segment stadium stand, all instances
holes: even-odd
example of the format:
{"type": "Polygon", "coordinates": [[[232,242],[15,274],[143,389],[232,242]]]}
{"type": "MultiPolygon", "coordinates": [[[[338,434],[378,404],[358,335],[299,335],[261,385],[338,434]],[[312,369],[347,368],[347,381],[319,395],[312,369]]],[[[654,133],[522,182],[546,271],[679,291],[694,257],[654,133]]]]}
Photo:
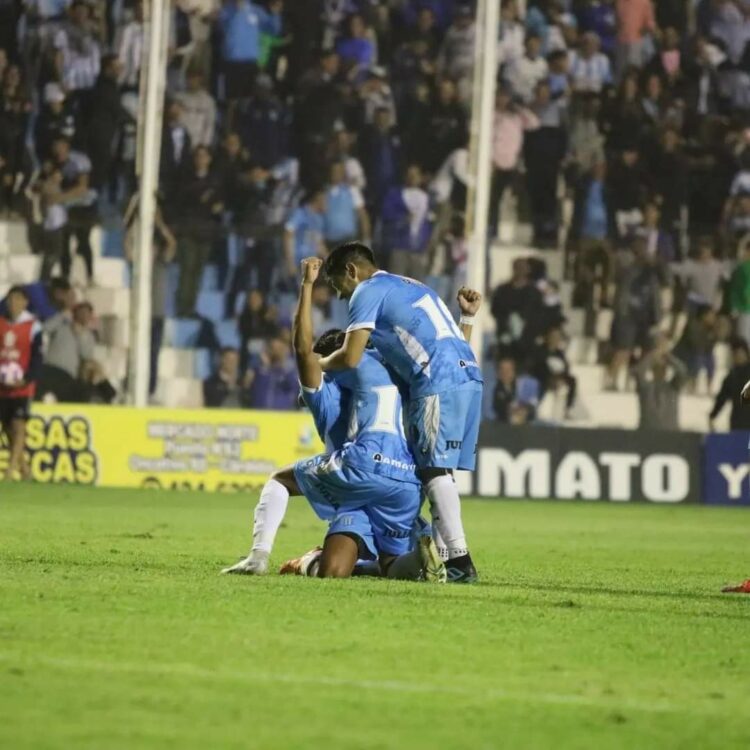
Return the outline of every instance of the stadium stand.
{"type": "MultiPolygon", "coordinates": [[[[495,411],[497,362],[512,359],[517,376],[511,401],[531,407],[509,411],[520,419],[638,427],[641,392],[637,364],[645,355],[677,354],[688,370],[684,379],[665,374],[669,387],[679,388],[680,426],[705,431],[712,399],[729,367],[729,341],[750,336],[750,105],[750,3],[745,0],[660,1],[642,0],[503,0],[498,34],[499,80],[493,149],[493,233],[486,296],[499,330],[486,336],[487,418],[505,418],[495,411]]],[[[161,164],[161,205],[166,231],[154,240],[160,254],[153,334],[159,365],[153,400],[168,406],[202,406],[202,383],[212,374],[220,348],[241,348],[241,370],[263,371],[270,339],[288,340],[297,259],[354,235],[366,238],[393,267],[421,277],[450,299],[466,271],[462,222],[474,33],[471,3],[458,0],[307,0],[303,2],[178,2],[172,15],[173,39],[161,164]]],[[[134,104],[143,34],[140,5],[60,0],[19,5],[0,36],[0,295],[13,283],[30,284],[66,273],[97,316],[97,357],[120,390],[127,370],[129,284],[124,213],[134,190],[134,104]]],[[[316,310],[318,329],[343,322],[346,307],[322,292],[316,310]]]]}

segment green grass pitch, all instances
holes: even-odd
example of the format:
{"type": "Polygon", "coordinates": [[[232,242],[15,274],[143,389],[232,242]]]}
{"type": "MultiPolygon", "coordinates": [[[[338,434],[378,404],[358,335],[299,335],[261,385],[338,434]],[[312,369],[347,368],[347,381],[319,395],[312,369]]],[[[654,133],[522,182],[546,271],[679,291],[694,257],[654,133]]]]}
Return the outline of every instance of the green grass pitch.
{"type": "MultiPolygon", "coordinates": [[[[465,520],[482,581],[477,587],[432,586],[375,580],[329,581],[277,577],[253,578],[220,577],[217,571],[247,550],[253,497],[0,485],[0,747],[10,750],[178,748],[182,750],[266,749],[487,748],[750,748],[750,597],[720,595],[721,585],[750,575],[750,513],[742,510],[597,504],[466,502],[465,520]]],[[[319,542],[322,528],[303,501],[292,502],[274,554],[275,564],[319,542]]]]}

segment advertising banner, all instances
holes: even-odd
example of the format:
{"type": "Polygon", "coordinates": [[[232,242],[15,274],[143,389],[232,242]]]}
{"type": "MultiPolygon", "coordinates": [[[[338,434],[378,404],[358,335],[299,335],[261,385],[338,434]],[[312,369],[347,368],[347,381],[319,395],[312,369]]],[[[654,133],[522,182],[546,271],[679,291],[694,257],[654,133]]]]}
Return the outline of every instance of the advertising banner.
{"type": "Polygon", "coordinates": [[[646,501],[657,503],[701,502],[701,438],[698,434],[685,433],[547,428],[543,427],[512,427],[495,423],[485,423],[481,428],[473,493],[486,498],[506,498],[608,500],[617,502],[646,501]]]}
{"type": "Polygon", "coordinates": [[[703,499],[705,503],[713,505],[723,505],[746,506],[750,505],[750,452],[748,448],[750,441],[750,433],[742,432],[735,432],[726,434],[713,434],[706,437],[704,442],[703,471],[703,499]]]}
{"type": "MultiPolygon", "coordinates": [[[[27,446],[33,479],[39,482],[68,483],[114,487],[139,487],[233,491],[260,489],[271,471],[323,451],[311,418],[307,413],[254,411],[139,409],[118,406],[59,405],[34,405],[33,416],[28,425],[27,446]]],[[[8,467],[7,443],[0,441],[0,474],[8,467]]]]}

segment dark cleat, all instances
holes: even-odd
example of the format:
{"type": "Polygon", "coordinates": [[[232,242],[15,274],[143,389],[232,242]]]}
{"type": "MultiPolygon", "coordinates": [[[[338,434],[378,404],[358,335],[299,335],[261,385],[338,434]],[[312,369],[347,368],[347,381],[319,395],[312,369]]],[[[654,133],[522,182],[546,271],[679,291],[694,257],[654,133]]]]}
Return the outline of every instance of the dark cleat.
{"type": "Polygon", "coordinates": [[[453,583],[471,584],[478,582],[478,575],[470,555],[467,554],[450,560],[445,563],[447,574],[447,583],[453,583]]]}

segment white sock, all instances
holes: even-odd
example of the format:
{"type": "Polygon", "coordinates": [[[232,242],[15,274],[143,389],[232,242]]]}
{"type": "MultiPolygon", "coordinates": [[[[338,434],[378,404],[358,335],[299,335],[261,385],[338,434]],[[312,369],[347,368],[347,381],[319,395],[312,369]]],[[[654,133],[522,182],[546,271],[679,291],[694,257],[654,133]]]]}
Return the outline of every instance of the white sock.
{"type": "Polygon", "coordinates": [[[253,543],[252,552],[258,551],[270,553],[274,543],[276,535],[284,517],[289,499],[289,493],[286,487],[275,479],[269,479],[264,486],[254,513],[253,543]]]}
{"type": "Polygon", "coordinates": [[[447,546],[440,533],[433,522],[432,529],[432,536],[440,557],[444,562],[448,560],[448,551],[447,546]]]}
{"type": "Polygon", "coordinates": [[[468,554],[468,550],[461,518],[460,498],[455,482],[449,474],[433,478],[424,488],[429,499],[433,525],[445,548],[447,548],[448,560],[468,554]]]}

